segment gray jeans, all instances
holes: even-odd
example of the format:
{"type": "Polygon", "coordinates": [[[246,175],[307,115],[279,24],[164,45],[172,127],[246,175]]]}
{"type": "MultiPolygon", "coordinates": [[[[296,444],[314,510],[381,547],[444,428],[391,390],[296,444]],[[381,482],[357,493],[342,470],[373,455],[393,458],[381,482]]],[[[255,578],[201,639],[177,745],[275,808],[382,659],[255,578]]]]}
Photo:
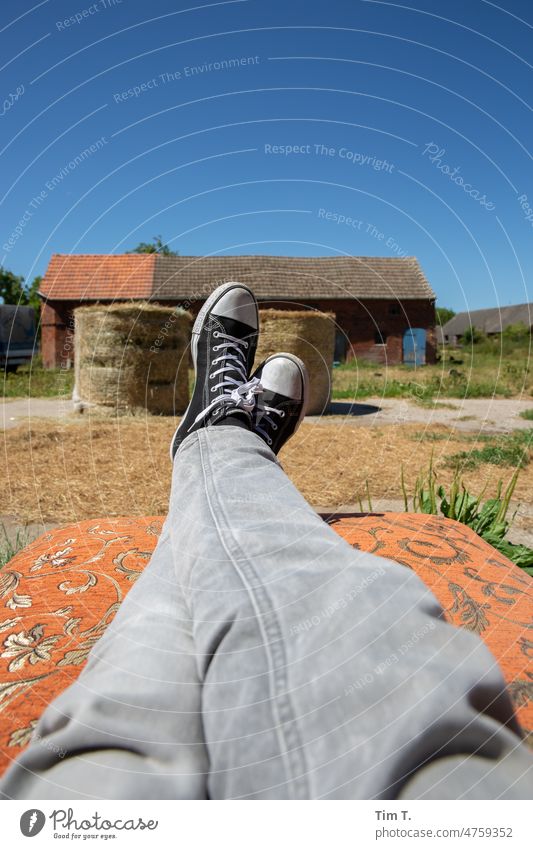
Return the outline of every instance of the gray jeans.
{"type": "Polygon", "coordinates": [[[47,708],[37,728],[36,738],[7,772],[0,786],[4,798],[304,799],[527,798],[531,793],[532,759],[522,740],[497,662],[478,636],[447,624],[436,599],[414,572],[396,563],[353,549],[319,518],[287,478],[274,455],[257,435],[237,427],[220,426],[201,430],[186,439],[175,460],[169,514],[153,557],[92,653],[79,678],[47,708]]]}

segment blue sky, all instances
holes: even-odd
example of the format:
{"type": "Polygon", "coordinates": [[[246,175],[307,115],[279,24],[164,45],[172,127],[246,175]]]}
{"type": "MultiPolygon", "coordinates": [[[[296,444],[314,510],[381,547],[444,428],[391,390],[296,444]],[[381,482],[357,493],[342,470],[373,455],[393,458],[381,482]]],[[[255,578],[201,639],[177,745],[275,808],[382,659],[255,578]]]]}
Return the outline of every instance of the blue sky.
{"type": "Polygon", "coordinates": [[[1,195],[0,262],[28,279],[45,270],[52,253],[120,253],[158,233],[181,254],[417,255],[440,303],[460,310],[532,301],[533,235],[532,122],[533,60],[533,7],[529,0],[412,0],[408,2],[238,0],[216,3],[120,0],[3,0],[1,25],[4,104],[0,107],[1,195]]]}

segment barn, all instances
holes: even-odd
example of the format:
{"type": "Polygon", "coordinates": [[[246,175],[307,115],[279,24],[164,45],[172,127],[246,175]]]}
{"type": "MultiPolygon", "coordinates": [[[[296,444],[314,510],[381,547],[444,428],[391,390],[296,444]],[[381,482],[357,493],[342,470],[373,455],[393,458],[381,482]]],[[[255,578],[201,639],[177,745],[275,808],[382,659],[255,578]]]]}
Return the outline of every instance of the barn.
{"type": "Polygon", "coordinates": [[[506,328],[518,325],[523,325],[531,331],[533,330],[533,302],[521,304],[490,308],[458,313],[442,326],[442,344],[458,344],[466,332],[474,328],[484,333],[488,336],[494,336],[502,333],[506,328]]]}
{"type": "Polygon", "coordinates": [[[333,313],[336,318],[336,357],[338,361],[359,357],[382,363],[396,364],[408,360],[414,337],[418,348],[418,361],[434,362],[436,352],[434,294],[416,258],[349,257],[223,256],[167,256],[155,254],[94,255],[56,255],[52,257],[40,288],[42,302],[42,354],[45,367],[68,367],[73,364],[73,312],[76,307],[97,302],[140,300],[184,307],[195,315],[211,291],[223,282],[237,280],[250,286],[263,308],[317,310],[333,313]]]}

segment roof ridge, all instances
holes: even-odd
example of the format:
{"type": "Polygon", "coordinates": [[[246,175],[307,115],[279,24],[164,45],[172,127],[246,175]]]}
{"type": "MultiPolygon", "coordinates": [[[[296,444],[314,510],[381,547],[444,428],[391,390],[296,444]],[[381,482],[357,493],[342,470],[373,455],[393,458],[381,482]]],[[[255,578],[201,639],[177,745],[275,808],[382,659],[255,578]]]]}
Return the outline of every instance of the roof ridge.
{"type": "Polygon", "coordinates": [[[65,257],[74,258],[89,257],[93,258],[98,257],[121,258],[127,257],[138,258],[149,258],[162,255],[155,252],[151,253],[145,253],[127,252],[125,253],[112,254],[106,253],[90,253],[86,254],[80,253],[53,253],[50,257],[65,257]]]}
{"type": "Polygon", "coordinates": [[[283,259],[303,261],[314,261],[323,259],[328,260],[359,260],[363,259],[372,260],[401,262],[415,260],[418,264],[418,258],[414,255],[395,257],[383,256],[345,255],[296,256],[267,254],[220,254],[192,255],[180,254],[176,256],[170,256],[163,254],[154,253],[147,256],[155,256],[161,260],[192,259],[198,259],[202,260],[211,259],[219,260],[228,259],[283,259]]]}
{"type": "Polygon", "coordinates": [[[533,302],[520,302],[522,303],[502,305],[491,307],[482,307],[474,309],[457,312],[453,318],[464,315],[471,315],[477,312],[500,311],[506,309],[515,309],[518,307],[531,307],[533,310],[533,302]]]}
{"type": "Polygon", "coordinates": [[[170,256],[156,252],[139,254],[133,253],[110,254],[102,253],[75,253],[52,253],[50,261],[55,258],[80,259],[84,258],[99,259],[119,259],[130,258],[140,260],[156,259],[160,261],[191,260],[218,260],[253,259],[296,260],[302,262],[313,262],[319,260],[342,261],[358,261],[365,260],[385,262],[409,262],[413,261],[419,264],[418,258],[414,255],[397,257],[383,256],[352,255],[344,256],[340,255],[300,256],[294,256],[266,254],[236,254],[222,255],[218,254],[204,255],[186,255],[170,256]]]}

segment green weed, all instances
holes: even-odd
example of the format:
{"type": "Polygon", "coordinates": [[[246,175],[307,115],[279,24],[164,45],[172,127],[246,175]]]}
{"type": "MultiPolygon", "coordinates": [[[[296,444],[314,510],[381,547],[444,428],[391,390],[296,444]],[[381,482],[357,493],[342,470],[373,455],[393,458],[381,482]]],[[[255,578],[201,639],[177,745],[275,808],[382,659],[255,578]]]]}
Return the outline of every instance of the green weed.
{"type": "Polygon", "coordinates": [[[17,530],[16,534],[14,539],[10,538],[3,523],[0,526],[0,569],[3,569],[6,564],[21,550],[28,544],[29,540],[26,531],[22,530],[17,530]]]}
{"type": "MultiPolygon", "coordinates": [[[[483,502],[484,490],[477,496],[472,495],[461,480],[458,471],[454,477],[448,494],[442,485],[438,486],[432,457],[427,471],[422,471],[416,479],[412,498],[410,498],[406,485],[403,466],[401,468],[400,480],[405,512],[412,512],[443,516],[464,524],[528,574],[533,576],[533,550],[527,546],[514,544],[505,538],[511,526],[515,514],[509,519],[510,502],[515,489],[520,469],[516,469],[504,491],[502,479],[498,482],[495,496],[483,502]]],[[[368,509],[372,513],[372,504],[367,480],[366,484],[368,509]]],[[[359,498],[360,511],[364,512],[363,501],[359,498]]]]}
{"type": "MultiPolygon", "coordinates": [[[[520,470],[517,468],[503,493],[503,480],[498,481],[496,496],[483,502],[484,490],[477,496],[472,495],[456,473],[448,494],[442,486],[437,486],[435,473],[431,459],[428,472],[419,475],[415,484],[412,509],[417,512],[443,516],[465,524],[483,539],[533,577],[533,549],[523,545],[516,545],[505,539],[512,522],[507,518],[511,499],[520,470]]],[[[402,469],[401,480],[406,512],[409,506],[402,469]]]]}

